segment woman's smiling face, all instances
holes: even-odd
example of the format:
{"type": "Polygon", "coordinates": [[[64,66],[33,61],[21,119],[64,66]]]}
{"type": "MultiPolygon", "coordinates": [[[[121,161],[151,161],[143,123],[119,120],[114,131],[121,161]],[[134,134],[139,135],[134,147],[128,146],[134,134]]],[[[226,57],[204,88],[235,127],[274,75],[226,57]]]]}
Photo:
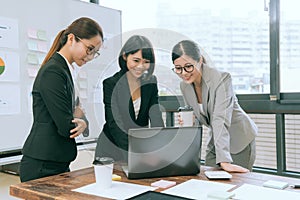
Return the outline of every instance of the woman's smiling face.
{"type": "Polygon", "coordinates": [[[150,60],[144,59],[142,56],[142,50],[140,50],[133,54],[129,54],[126,59],[126,57],[123,59],[126,60],[128,70],[131,74],[133,76],[136,78],[140,78],[146,70],[148,70],[150,66],[150,60]]]}
{"type": "Polygon", "coordinates": [[[194,82],[200,75],[201,77],[200,71],[199,64],[201,64],[190,57],[186,55],[182,55],[182,56],[174,60],[174,70],[180,78],[182,78],[185,82],[190,84],[194,82]]]}

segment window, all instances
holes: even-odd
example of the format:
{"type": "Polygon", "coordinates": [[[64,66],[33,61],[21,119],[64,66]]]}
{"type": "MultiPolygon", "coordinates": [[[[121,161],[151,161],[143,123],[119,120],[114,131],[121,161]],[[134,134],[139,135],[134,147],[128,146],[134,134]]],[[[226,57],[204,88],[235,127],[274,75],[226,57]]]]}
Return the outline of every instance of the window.
{"type": "MultiPolygon", "coordinates": [[[[264,1],[260,0],[242,1],[236,0],[220,1],[186,0],[182,6],[182,1],[155,0],[141,3],[137,0],[120,1],[116,0],[101,0],[102,5],[122,10],[123,22],[123,33],[144,29],[144,34],[153,35],[153,29],[170,31],[164,34],[158,34],[160,38],[166,38],[173,44],[168,48],[156,48],[157,62],[156,74],[160,85],[160,95],[167,95],[161,99],[172,99],[171,95],[181,95],[179,84],[180,80],[171,70],[172,66],[170,54],[170,48],[177,42],[170,36],[175,33],[180,37],[183,36],[196,41],[213,62],[215,67],[231,73],[233,80],[233,86],[237,94],[241,105],[255,122],[259,129],[259,134],[256,140],[257,148],[257,157],[255,162],[256,170],[272,169],[278,175],[299,176],[299,155],[299,136],[297,132],[300,126],[299,81],[296,76],[300,73],[300,16],[297,9],[299,4],[297,0],[272,0],[264,6],[264,1]],[[280,43],[279,50],[276,44],[278,40],[278,34],[280,43]],[[277,70],[278,63],[280,67],[280,76],[277,70]],[[278,21],[281,28],[277,29],[278,21]],[[273,23],[269,23],[270,16],[273,23]],[[280,81],[280,90],[277,85],[280,81]],[[279,7],[280,13],[276,13],[279,7]],[[280,57],[276,56],[278,51],[280,57]],[[268,27],[272,28],[270,32],[268,27]]],[[[206,138],[204,128],[204,143],[206,138]]]]}
{"type": "Polygon", "coordinates": [[[300,92],[300,87],[299,89],[300,81],[299,77],[300,71],[300,17],[298,8],[300,4],[300,2],[295,0],[281,0],[280,3],[280,64],[280,92],[300,92]]]}
{"type": "MultiPolygon", "coordinates": [[[[247,93],[269,93],[270,89],[269,82],[269,64],[269,23],[268,12],[264,12],[263,1],[259,0],[244,1],[234,0],[222,1],[186,0],[182,6],[182,1],[176,0],[171,1],[167,0],[156,0],[143,2],[136,0],[121,1],[115,0],[100,0],[101,5],[122,10],[122,16],[123,32],[129,32],[138,29],[144,29],[151,28],[168,30],[176,34],[183,35],[199,43],[214,64],[218,69],[230,72],[233,78],[233,83],[236,93],[240,94],[247,93]]],[[[172,64],[170,52],[172,46],[177,42],[167,37],[170,41],[170,49],[156,49],[157,65],[155,72],[158,78],[160,85],[160,95],[175,95],[180,94],[179,85],[180,80],[176,75],[171,73],[172,64]]]]}

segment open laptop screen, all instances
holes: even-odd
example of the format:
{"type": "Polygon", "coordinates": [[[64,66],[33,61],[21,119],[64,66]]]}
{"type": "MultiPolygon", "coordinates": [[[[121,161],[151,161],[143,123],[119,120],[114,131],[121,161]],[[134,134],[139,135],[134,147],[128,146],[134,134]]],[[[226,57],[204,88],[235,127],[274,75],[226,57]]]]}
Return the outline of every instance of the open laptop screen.
{"type": "Polygon", "coordinates": [[[128,172],[126,172],[127,177],[132,179],[139,178],[145,178],[169,176],[188,175],[194,175],[200,173],[200,159],[202,136],[202,127],[168,127],[166,128],[152,128],[130,129],[128,135],[129,139],[128,162],[128,172]]]}

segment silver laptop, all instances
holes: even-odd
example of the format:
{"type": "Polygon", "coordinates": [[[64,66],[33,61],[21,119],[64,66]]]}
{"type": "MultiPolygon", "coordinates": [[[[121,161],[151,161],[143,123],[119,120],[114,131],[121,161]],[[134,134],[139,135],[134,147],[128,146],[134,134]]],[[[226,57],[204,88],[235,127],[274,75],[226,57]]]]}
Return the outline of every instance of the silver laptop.
{"type": "Polygon", "coordinates": [[[129,147],[128,152],[128,165],[122,168],[129,179],[149,178],[169,176],[190,175],[197,175],[200,171],[200,166],[202,135],[202,127],[168,127],[166,128],[152,128],[130,129],[128,135],[128,142],[129,147]]]}

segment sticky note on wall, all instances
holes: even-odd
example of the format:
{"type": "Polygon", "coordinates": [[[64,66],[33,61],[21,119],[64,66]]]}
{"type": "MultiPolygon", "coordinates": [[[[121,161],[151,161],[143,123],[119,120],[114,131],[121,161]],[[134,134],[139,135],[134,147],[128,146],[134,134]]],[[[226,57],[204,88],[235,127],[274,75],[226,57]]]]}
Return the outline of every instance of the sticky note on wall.
{"type": "Polygon", "coordinates": [[[30,64],[39,64],[38,56],[35,54],[30,53],[28,54],[27,55],[27,62],[30,64]]]}

